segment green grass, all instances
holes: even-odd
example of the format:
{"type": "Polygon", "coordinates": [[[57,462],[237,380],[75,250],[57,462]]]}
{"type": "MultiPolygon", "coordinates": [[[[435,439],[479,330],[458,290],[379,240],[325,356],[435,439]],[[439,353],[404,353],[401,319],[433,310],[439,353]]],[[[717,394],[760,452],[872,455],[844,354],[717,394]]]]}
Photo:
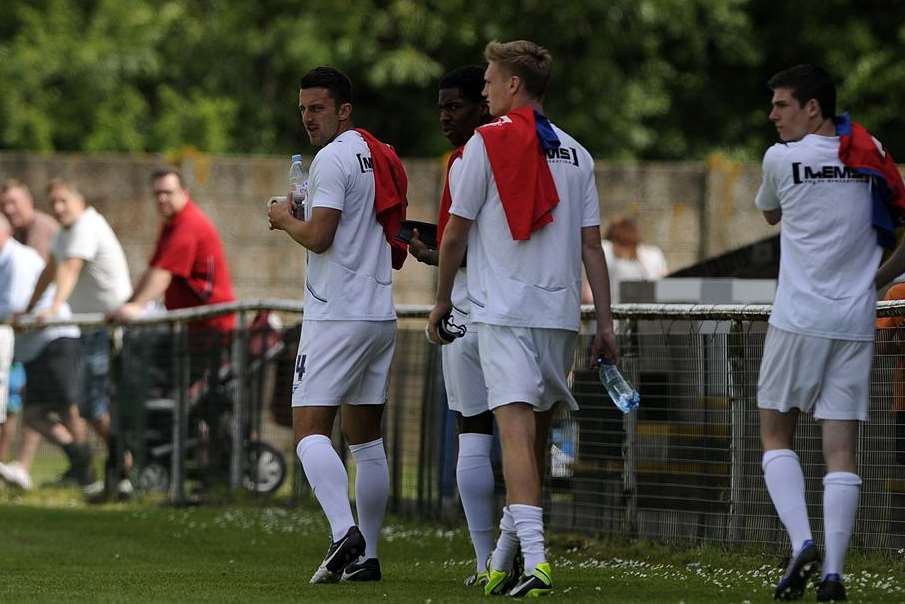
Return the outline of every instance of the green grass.
{"type": "MultiPolygon", "coordinates": [[[[403,602],[475,602],[487,600],[462,586],[462,580],[470,571],[472,551],[464,530],[389,519],[380,548],[385,580],[378,584],[309,585],[307,581],[327,548],[326,525],[319,510],[308,505],[299,508],[236,506],[177,509],[150,502],[85,507],[74,491],[44,490],[25,495],[0,489],[0,602],[63,602],[403,602]]],[[[552,600],[575,602],[769,602],[778,571],[774,556],[708,547],[682,550],[651,544],[612,544],[553,534],[550,554],[557,588],[552,600]]],[[[896,559],[855,557],[848,580],[852,602],[905,602],[905,554],[899,553],[896,559]]]]}

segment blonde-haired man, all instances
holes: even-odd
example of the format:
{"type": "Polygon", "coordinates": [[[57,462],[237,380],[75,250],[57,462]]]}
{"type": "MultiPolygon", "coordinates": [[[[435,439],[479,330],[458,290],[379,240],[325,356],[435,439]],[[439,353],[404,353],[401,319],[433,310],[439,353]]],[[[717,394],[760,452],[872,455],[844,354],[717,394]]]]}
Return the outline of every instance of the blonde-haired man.
{"type": "Polygon", "coordinates": [[[543,116],[542,104],[549,80],[552,57],[547,50],[529,40],[487,44],[484,94],[491,114],[500,119],[479,128],[464,148],[460,178],[454,183],[450,219],[441,244],[437,301],[429,319],[429,336],[439,343],[438,324],[451,310],[451,293],[456,271],[468,249],[468,292],[472,305],[472,323],[479,323],[479,344],[482,368],[488,388],[488,403],[500,427],[507,501],[500,527],[501,533],[491,559],[485,593],[519,597],[543,595],[552,589],[551,569],[545,558],[541,490],[547,440],[554,407],[561,402],[577,411],[577,405],[567,383],[580,321],[580,289],[582,261],[589,278],[598,318],[592,354],[616,360],[618,355],[610,313],[608,273],[600,242],[598,199],[591,156],[578,142],[543,116]],[[525,576],[513,577],[513,559],[520,546],[525,558],[525,576]]]}

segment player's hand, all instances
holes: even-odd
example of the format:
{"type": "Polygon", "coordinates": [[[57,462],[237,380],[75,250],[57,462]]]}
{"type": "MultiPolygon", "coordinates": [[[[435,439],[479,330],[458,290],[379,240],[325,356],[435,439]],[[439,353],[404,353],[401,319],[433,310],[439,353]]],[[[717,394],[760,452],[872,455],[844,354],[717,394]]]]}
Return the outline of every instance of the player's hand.
{"type": "Polygon", "coordinates": [[[417,229],[413,229],[411,239],[408,244],[409,252],[417,261],[428,264],[433,264],[431,261],[431,251],[429,247],[422,242],[417,229]]]}
{"type": "Polygon", "coordinates": [[[291,195],[284,201],[273,203],[268,207],[269,230],[285,230],[291,222],[293,218],[291,212],[291,195]]]}
{"type": "Polygon", "coordinates": [[[440,322],[445,316],[451,312],[452,306],[450,302],[440,302],[438,301],[430,313],[427,325],[425,331],[428,341],[434,344],[447,344],[439,335],[438,328],[440,322]]]}
{"type": "Polygon", "coordinates": [[[107,315],[107,320],[114,322],[127,322],[142,314],[142,307],[134,302],[130,302],[125,304],[124,304],[107,315]]]}
{"type": "Polygon", "coordinates": [[[591,352],[591,362],[595,363],[597,359],[602,357],[616,365],[619,360],[619,352],[611,319],[607,321],[598,320],[597,329],[592,343],[591,352]]]}

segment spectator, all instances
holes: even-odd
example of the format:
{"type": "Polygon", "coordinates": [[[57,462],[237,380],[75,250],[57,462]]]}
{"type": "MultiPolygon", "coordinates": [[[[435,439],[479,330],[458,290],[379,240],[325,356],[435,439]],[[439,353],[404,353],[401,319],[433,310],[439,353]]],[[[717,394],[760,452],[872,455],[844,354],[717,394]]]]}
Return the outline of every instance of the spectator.
{"type": "MultiPolygon", "coordinates": [[[[58,180],[52,182],[47,188],[52,211],[62,227],[56,234],[52,248],[52,254],[39,279],[26,310],[32,311],[51,283],[56,286],[51,305],[37,314],[38,320],[55,317],[62,305],[68,302],[74,313],[107,313],[121,306],[131,295],[132,289],[125,254],[115,234],[107,222],[93,207],[87,206],[84,197],[73,184],[58,180]]],[[[98,329],[81,335],[82,366],[84,371],[80,413],[89,422],[99,437],[111,448],[108,386],[109,356],[109,337],[106,329],[98,329]]],[[[122,496],[131,493],[131,483],[122,479],[118,485],[122,496]]],[[[116,460],[109,457],[108,464],[116,460]]]]}
{"type": "Polygon", "coordinates": [[[50,215],[35,209],[33,196],[27,185],[15,179],[7,179],[0,187],[0,208],[12,227],[12,235],[17,241],[35,249],[46,263],[49,260],[53,239],[59,229],[59,225],[50,215]]]}
{"type": "MultiPolygon", "coordinates": [[[[894,444],[896,461],[900,464],[905,465],[905,317],[899,316],[891,316],[877,319],[876,323],[878,348],[879,354],[895,356],[895,368],[893,374],[893,391],[891,411],[893,415],[895,425],[894,444]]],[[[905,282],[895,282],[887,291],[883,299],[886,301],[905,300],[905,282]]]]}
{"type": "MultiPolygon", "coordinates": [[[[23,415],[26,423],[63,449],[75,471],[77,481],[89,495],[97,490],[91,459],[91,450],[86,440],[84,426],[78,413],[79,381],[81,376],[78,349],[79,329],[71,325],[21,333],[15,340],[15,360],[25,363],[26,374],[32,376],[26,395],[23,415]]],[[[11,238],[11,226],[5,217],[0,217],[0,316],[7,317],[24,309],[40,274],[45,266],[37,252],[11,238]]],[[[0,479],[27,490],[32,487],[30,467],[34,452],[20,447],[17,461],[7,464],[0,464],[0,479]]],[[[53,289],[49,289],[38,305],[39,310],[49,305],[53,296],[53,289]]],[[[67,304],[59,308],[59,317],[66,318],[70,312],[67,304]]]]}
{"type": "MultiPolygon", "coordinates": [[[[45,262],[48,261],[53,238],[60,227],[51,216],[35,209],[33,196],[27,185],[17,179],[7,179],[0,186],[0,209],[12,228],[12,234],[15,240],[36,250],[45,262]]],[[[18,423],[19,396],[13,396],[8,412],[7,422],[0,426],[0,459],[4,458],[15,434],[18,423]]],[[[20,459],[30,460],[34,458],[40,443],[40,434],[23,425],[20,447],[20,459]]],[[[24,381],[26,377],[22,365],[18,363],[18,371],[13,375],[24,381]]]]}
{"type": "MultiPolygon", "coordinates": [[[[180,173],[172,168],[161,168],[151,175],[154,196],[162,224],[155,251],[146,270],[128,301],[108,314],[112,320],[128,321],[140,315],[146,304],[163,296],[165,308],[173,310],[235,301],[226,259],[219,234],[208,218],[192,200],[180,173]]],[[[189,379],[193,387],[190,396],[220,390],[219,372],[227,361],[231,334],[235,326],[235,315],[230,314],[188,322],[189,379]]],[[[210,431],[208,443],[214,448],[219,439],[218,405],[207,405],[203,412],[210,431]]],[[[218,451],[212,449],[205,452],[216,462],[218,451]]]]}
{"type": "MultiPolygon", "coordinates": [[[[664,254],[659,247],[641,243],[641,235],[636,222],[630,218],[620,217],[615,219],[609,224],[602,243],[610,276],[611,300],[613,304],[619,302],[619,282],[642,280],[649,281],[658,280],[666,275],[668,271],[664,254]]],[[[586,278],[583,278],[582,303],[592,303],[592,297],[586,278]]]]}

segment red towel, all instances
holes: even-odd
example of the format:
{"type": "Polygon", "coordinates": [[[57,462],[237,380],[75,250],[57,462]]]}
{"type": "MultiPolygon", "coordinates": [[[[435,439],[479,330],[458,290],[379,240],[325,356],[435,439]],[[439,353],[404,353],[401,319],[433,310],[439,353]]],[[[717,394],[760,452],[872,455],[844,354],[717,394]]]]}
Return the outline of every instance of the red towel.
{"type": "Polygon", "coordinates": [[[382,225],[391,250],[393,268],[398,270],[402,267],[407,254],[407,245],[396,239],[406,215],[407,199],[407,177],[400,159],[391,146],[380,141],[367,131],[361,128],[353,129],[363,137],[370,151],[375,182],[375,208],[378,222],[382,225]]]}
{"type": "Polygon", "coordinates": [[[438,219],[437,240],[438,248],[441,243],[446,226],[449,220],[451,203],[451,196],[449,178],[451,168],[456,159],[462,157],[464,147],[460,147],[452,152],[447,162],[445,184],[441,199],[438,219]]]}
{"type": "Polygon", "coordinates": [[[531,234],[553,220],[552,211],[559,202],[554,181],[537,133],[534,112],[531,107],[524,107],[513,111],[494,122],[480,127],[475,131],[482,136],[513,240],[528,240],[531,234]]]}

